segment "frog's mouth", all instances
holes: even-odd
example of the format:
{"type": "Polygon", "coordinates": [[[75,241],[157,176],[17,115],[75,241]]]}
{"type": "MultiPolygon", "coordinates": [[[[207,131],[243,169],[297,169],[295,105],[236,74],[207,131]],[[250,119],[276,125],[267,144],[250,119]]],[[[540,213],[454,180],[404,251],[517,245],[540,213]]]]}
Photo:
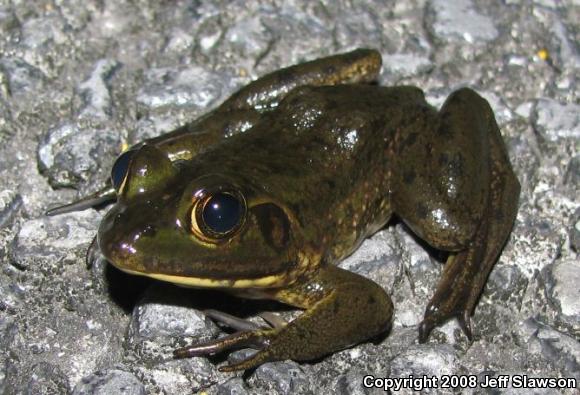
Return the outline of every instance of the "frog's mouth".
{"type": "Polygon", "coordinates": [[[218,279],[194,277],[183,276],[155,273],[146,273],[123,268],[118,268],[129,274],[143,276],[170,283],[182,286],[196,288],[273,288],[283,286],[292,282],[297,276],[290,273],[283,273],[257,278],[227,279],[218,279]]]}

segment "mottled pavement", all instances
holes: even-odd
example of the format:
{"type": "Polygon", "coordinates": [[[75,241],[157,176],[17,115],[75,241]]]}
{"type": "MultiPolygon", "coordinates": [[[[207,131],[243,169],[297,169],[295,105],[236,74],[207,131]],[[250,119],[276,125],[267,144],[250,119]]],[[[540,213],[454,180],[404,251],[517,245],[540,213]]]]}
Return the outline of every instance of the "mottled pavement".
{"type": "MultiPolygon", "coordinates": [[[[363,376],[388,377],[474,375],[481,381],[487,376],[565,377],[580,380],[580,202],[580,108],[578,94],[580,1],[574,0],[336,1],[205,2],[201,1],[4,1],[0,1],[0,362],[0,393],[13,394],[175,394],[205,391],[212,394],[279,393],[383,393],[381,389],[367,389],[362,386],[363,376]],[[100,260],[87,269],[83,258],[106,208],[45,218],[44,209],[98,189],[107,177],[112,162],[123,146],[170,130],[204,113],[251,79],[279,67],[359,47],[380,49],[384,59],[382,85],[410,84],[422,87],[432,105],[439,106],[450,92],[464,85],[474,88],[491,102],[522,187],[520,209],[512,236],[492,273],[473,318],[475,339],[469,343],[454,320],[435,330],[427,344],[417,344],[417,326],[441,272],[442,264],[399,223],[376,234],[341,266],[374,279],[393,296],[397,312],[391,334],[376,344],[363,344],[312,363],[279,362],[266,364],[247,374],[222,374],[216,368],[227,358],[172,360],[172,348],[217,336],[221,331],[199,311],[210,307],[249,317],[280,306],[239,300],[212,292],[187,290],[122,275],[100,260]]],[[[489,389],[438,389],[430,393],[499,393],[489,389]]],[[[570,390],[540,388],[534,394],[574,393],[570,390]]],[[[531,390],[510,388],[503,393],[527,393],[531,390]]],[[[241,350],[229,356],[233,360],[247,354],[241,350]]]]}

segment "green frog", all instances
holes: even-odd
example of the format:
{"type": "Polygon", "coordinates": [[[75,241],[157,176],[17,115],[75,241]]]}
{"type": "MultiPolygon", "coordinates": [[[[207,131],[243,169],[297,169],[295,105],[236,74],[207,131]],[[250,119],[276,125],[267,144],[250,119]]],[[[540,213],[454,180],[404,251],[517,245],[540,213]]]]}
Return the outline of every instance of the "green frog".
{"type": "MultiPolygon", "coordinates": [[[[108,187],[78,202],[50,210],[49,215],[84,208],[109,200],[117,200],[100,224],[97,240],[101,252],[112,264],[123,271],[185,286],[219,288],[243,297],[271,299],[306,310],[291,322],[266,328],[249,328],[238,322],[240,330],[231,335],[176,350],[176,357],[202,356],[247,346],[259,351],[244,360],[221,368],[222,372],[249,369],[271,360],[311,360],[373,338],[390,330],[394,307],[385,289],[368,279],[335,266],[367,238],[385,226],[394,215],[407,225],[411,231],[434,248],[449,252],[443,275],[419,325],[419,341],[424,342],[433,328],[451,318],[457,318],[468,338],[472,337],[470,318],[488,276],[510,232],[516,213],[520,188],[489,103],[470,88],[452,93],[438,112],[425,101],[422,90],[409,86],[384,87],[373,85],[381,69],[381,56],[376,50],[360,49],[278,70],[247,85],[205,116],[172,132],[135,145],[116,160],[108,187]]],[[[228,321],[228,317],[215,312],[212,316],[228,321]]]]}

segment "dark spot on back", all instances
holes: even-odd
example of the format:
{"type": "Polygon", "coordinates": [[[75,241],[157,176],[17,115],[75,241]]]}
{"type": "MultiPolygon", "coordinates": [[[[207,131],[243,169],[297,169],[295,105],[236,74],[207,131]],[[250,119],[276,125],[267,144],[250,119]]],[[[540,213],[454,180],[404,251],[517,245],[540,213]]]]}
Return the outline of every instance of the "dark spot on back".
{"type": "Polygon", "coordinates": [[[157,231],[155,226],[151,225],[147,225],[143,231],[142,232],[142,236],[147,237],[153,237],[156,235],[157,231]]]}
{"type": "Polygon", "coordinates": [[[403,180],[405,184],[409,185],[413,183],[415,179],[416,175],[416,174],[414,170],[407,170],[409,171],[405,171],[403,175],[403,180]]]}
{"type": "Polygon", "coordinates": [[[416,141],[417,139],[417,133],[415,132],[411,132],[413,133],[409,133],[402,142],[401,145],[401,149],[412,146],[416,141]]]}
{"type": "Polygon", "coordinates": [[[333,191],[334,190],[336,186],[336,182],[334,180],[330,179],[323,181],[324,184],[326,184],[326,187],[329,191],[333,191]]]}

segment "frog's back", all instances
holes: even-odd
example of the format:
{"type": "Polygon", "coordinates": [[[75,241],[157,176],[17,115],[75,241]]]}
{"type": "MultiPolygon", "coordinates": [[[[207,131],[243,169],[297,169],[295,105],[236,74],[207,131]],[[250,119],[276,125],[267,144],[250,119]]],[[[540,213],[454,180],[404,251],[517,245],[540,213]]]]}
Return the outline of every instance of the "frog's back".
{"type": "Polygon", "coordinates": [[[204,172],[210,172],[212,166],[219,162],[219,171],[237,178],[244,184],[255,184],[284,204],[290,207],[309,234],[309,240],[323,240],[327,245],[333,260],[346,255],[366,237],[384,225],[391,215],[389,196],[389,160],[395,137],[404,129],[414,129],[417,123],[422,123],[421,127],[435,123],[436,111],[426,104],[422,91],[414,87],[383,87],[368,85],[339,85],[319,87],[300,87],[289,93],[276,109],[264,115],[260,122],[246,132],[226,140],[200,158],[202,165],[211,166],[204,172]]]}

